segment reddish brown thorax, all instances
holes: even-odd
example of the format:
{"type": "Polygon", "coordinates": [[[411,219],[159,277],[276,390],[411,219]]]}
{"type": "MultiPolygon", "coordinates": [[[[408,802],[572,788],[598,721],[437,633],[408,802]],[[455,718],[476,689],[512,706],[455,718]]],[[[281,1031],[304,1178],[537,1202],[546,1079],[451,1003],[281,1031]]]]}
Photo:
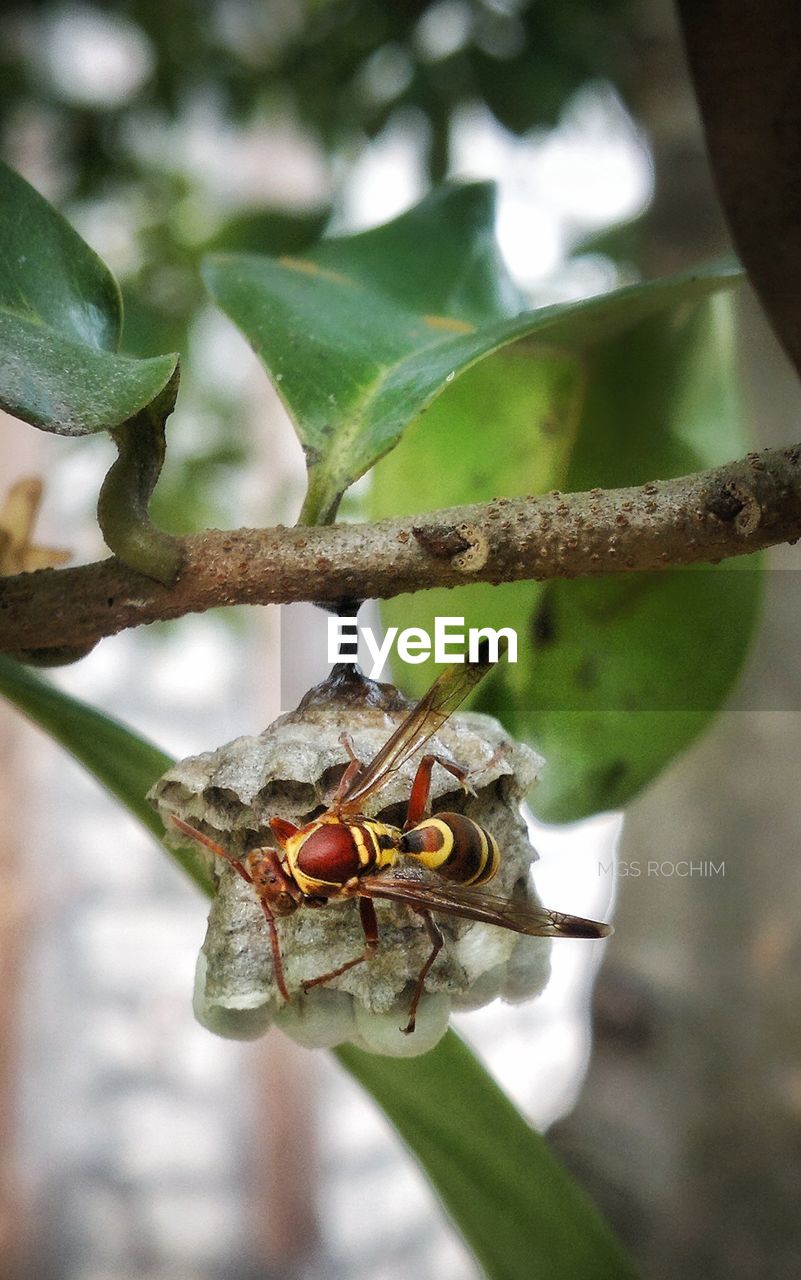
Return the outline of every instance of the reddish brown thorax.
{"type": "Polygon", "coordinates": [[[333,897],[361,876],[393,864],[398,855],[401,833],[399,829],[371,819],[357,818],[346,822],[336,813],[328,813],[288,835],[271,820],[271,826],[282,847],[282,864],[287,875],[306,897],[333,897]]]}
{"type": "Polygon", "coordinates": [[[337,822],[319,825],[306,836],[298,849],[295,860],[296,869],[305,877],[326,883],[343,884],[360,872],[362,866],[358,847],[351,825],[337,822]]]}

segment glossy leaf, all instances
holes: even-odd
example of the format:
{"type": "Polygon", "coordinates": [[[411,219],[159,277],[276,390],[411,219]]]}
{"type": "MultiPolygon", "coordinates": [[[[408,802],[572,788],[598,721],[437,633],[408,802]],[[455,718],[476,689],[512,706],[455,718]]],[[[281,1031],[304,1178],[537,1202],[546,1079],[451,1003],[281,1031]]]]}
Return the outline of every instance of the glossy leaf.
{"type": "MultiPolygon", "coordinates": [[[[173,762],[170,757],[120,722],[62,691],[4,655],[0,655],[0,692],[29,718],[57,741],[76,759],[158,839],[162,840],[164,829],[160,819],[145,799],[146,792],[173,762]]],[[[212,881],[202,859],[186,849],[176,851],[164,845],[168,852],[206,893],[212,892],[212,881]]]]}
{"type": "Polygon", "coordinates": [[[490,1280],[633,1280],[634,1268],[596,1210],[549,1151],[543,1138],[526,1122],[457,1036],[450,1031],[431,1053],[415,1059],[390,1059],[373,1056],[350,1046],[336,1051],[340,1060],[372,1094],[414,1153],[490,1280]]]}
{"type": "Polygon", "coordinates": [[[247,252],[294,253],[305,250],[320,238],[331,216],[331,207],[322,206],[314,210],[291,212],[277,208],[267,207],[248,208],[233,215],[216,230],[201,250],[207,252],[247,252]]]}
{"type": "Polygon", "coordinates": [[[246,335],[273,378],[291,414],[307,458],[309,489],[302,519],[310,523],[332,520],[344,489],[389,451],[442,391],[480,359],[524,337],[573,345],[584,344],[674,302],[719,288],[720,273],[664,281],[576,305],[552,307],[514,315],[521,303],[501,264],[494,238],[491,192],[484,186],[442,187],[408,213],[385,226],[359,235],[325,241],[302,258],[273,259],[251,255],[229,255],[207,260],[204,275],[212,295],[246,335]]]}
{"type": "Polygon", "coordinates": [[[208,259],[203,274],[213,297],[240,327],[263,360],[292,415],[307,458],[310,486],[303,518],[312,523],[331,520],[344,490],[396,442],[405,426],[455,374],[455,370],[498,340],[477,335],[476,321],[508,315],[520,302],[502,269],[492,230],[492,194],[487,187],[440,189],[410,213],[381,228],[359,235],[324,242],[301,258],[228,255],[208,259]]]}
{"type": "MultiPolygon", "coordinates": [[[[539,1275],[554,1280],[581,1275],[588,1280],[626,1280],[634,1274],[620,1247],[585,1197],[465,1046],[450,1032],[433,1052],[413,1060],[376,1058],[350,1047],[337,1051],[342,1064],[375,1096],[421,1164],[457,1226],[491,1277],[519,1278],[539,1275]]],[[[160,820],[143,796],[172,762],[164,753],[119,722],[55,688],[7,658],[0,656],[0,692],[79,760],[158,840],[164,835],[160,820]]],[[[167,850],[209,895],[214,889],[204,864],[188,850],[167,850]]]]}
{"type": "Polygon", "coordinates": [[[0,163],[0,406],[14,416],[43,429],[63,435],[81,435],[116,427],[134,418],[162,392],[174,374],[178,358],[171,354],[141,361],[117,354],[122,318],[119,290],[110,272],[61,215],[14,171],[0,163]]]}
{"type": "MultiPolygon", "coordinates": [[[[694,471],[726,461],[747,448],[738,394],[731,318],[726,299],[703,303],[705,287],[725,286],[732,277],[711,272],[700,279],[644,285],[594,302],[592,309],[599,322],[608,304],[613,324],[588,331],[588,303],[575,308],[575,326],[563,311],[558,344],[528,342],[507,348],[479,364],[447,391],[377,469],[369,503],[375,517],[414,512],[502,495],[621,486],[694,471]],[[648,297],[662,301],[648,314],[643,304],[648,297]]],[[[463,616],[467,626],[514,626],[520,639],[520,662],[499,671],[475,704],[498,714],[511,732],[534,743],[549,761],[543,780],[530,799],[539,817],[561,822],[625,804],[704,728],[728,693],[744,659],[759,607],[759,577],[751,563],[735,568],[706,567],[647,575],[618,575],[576,582],[518,583],[422,593],[384,604],[384,617],[390,625],[432,627],[434,615],[463,616]]],[[[429,664],[404,670],[403,682],[420,692],[432,675],[429,664]]]]}

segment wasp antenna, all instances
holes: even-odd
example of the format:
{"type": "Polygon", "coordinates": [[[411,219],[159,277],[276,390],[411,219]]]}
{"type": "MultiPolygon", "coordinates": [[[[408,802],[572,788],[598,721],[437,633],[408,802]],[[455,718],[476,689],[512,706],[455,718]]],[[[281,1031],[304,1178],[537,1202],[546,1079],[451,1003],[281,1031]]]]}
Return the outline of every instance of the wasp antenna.
{"type": "Polygon", "coordinates": [[[181,832],[208,849],[218,857],[223,859],[233,866],[240,876],[248,882],[252,884],[252,878],[241,861],[230,854],[219,844],[213,840],[204,833],[187,823],[182,819],[173,814],[169,818],[170,824],[178,828],[181,832]]]}

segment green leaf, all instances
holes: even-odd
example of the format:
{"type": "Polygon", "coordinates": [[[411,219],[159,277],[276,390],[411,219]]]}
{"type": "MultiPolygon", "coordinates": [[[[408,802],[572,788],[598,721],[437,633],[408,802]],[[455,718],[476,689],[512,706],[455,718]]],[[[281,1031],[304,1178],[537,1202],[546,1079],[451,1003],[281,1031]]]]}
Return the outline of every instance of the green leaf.
{"type": "MultiPolygon", "coordinates": [[[[480,96],[503,127],[521,135],[533,129],[555,128],[571,107],[570,98],[583,87],[591,84],[599,97],[599,87],[620,80],[628,18],[627,0],[576,0],[569,4],[525,4],[515,8],[516,38],[509,48],[492,48],[492,41],[470,42],[465,51],[480,96]]],[[[503,19],[494,18],[501,32],[503,19]]]]}
{"type": "Polygon", "coordinates": [[[457,377],[488,355],[525,336],[558,343],[587,344],[673,302],[719,289],[722,278],[736,278],[736,270],[703,273],[619,292],[610,297],[516,314],[521,302],[502,266],[494,238],[492,194],[486,186],[443,187],[396,221],[360,235],[325,241],[302,258],[274,259],[252,255],[230,255],[207,259],[203,275],[213,297],[248,337],[283,396],[306,454],[310,486],[301,520],[310,524],[332,520],[344,490],[399,442],[405,431],[457,377]]]}
{"type": "Polygon", "coordinates": [[[240,327],[266,365],[288,407],[307,457],[311,484],[304,517],[308,522],[331,520],[343,491],[397,440],[408,421],[418,414],[461,364],[483,351],[486,342],[475,334],[475,324],[508,316],[520,308],[521,300],[504,271],[494,236],[494,199],[491,189],[482,185],[439,189],[409,213],[383,227],[355,236],[324,241],[302,258],[275,259],[253,255],[223,255],[207,259],[203,274],[212,296],[240,327]]]}
{"type": "Polygon", "coordinates": [[[554,639],[535,648],[520,688],[507,691],[511,700],[510,721],[524,734],[536,741],[548,761],[541,790],[531,797],[537,813],[548,821],[568,821],[578,816],[625,805],[702,732],[725,701],[741,669],[756,622],[761,596],[761,576],[754,563],[733,569],[716,566],[633,576],[614,585],[599,581],[550,584],[539,607],[539,617],[547,609],[554,639]]]}
{"type": "Polygon", "coordinates": [[[433,190],[413,209],[386,224],[354,235],[324,240],[303,258],[333,272],[342,272],[366,288],[414,313],[452,318],[476,326],[521,312],[525,299],[513,283],[506,268],[495,236],[496,192],[492,183],[445,184],[433,190]]]}
{"type": "Polygon", "coordinates": [[[175,372],[178,357],[169,355],[139,360],[117,354],[122,318],[119,290],[110,272],[59,213],[13,170],[0,163],[0,406],[14,416],[43,429],[63,435],[81,435],[114,428],[134,418],[162,392],[175,372]]]}
{"type": "Polygon", "coordinates": [[[450,1031],[433,1051],[417,1059],[391,1059],[374,1056],[350,1046],[336,1050],[341,1063],[370,1091],[419,1161],[489,1280],[628,1280],[636,1274],[621,1247],[586,1197],[548,1150],[544,1139],[525,1122],[517,1110],[454,1033],[450,1031]]]}
{"type": "Polygon", "coordinates": [[[321,236],[331,216],[331,210],[327,205],[311,211],[288,211],[272,207],[249,208],[235,214],[222,224],[203,247],[206,252],[228,251],[247,252],[294,253],[304,250],[321,236]]]}
{"type": "MultiPolygon", "coordinates": [[[[621,1250],[589,1202],[463,1044],[450,1032],[433,1052],[412,1061],[374,1057],[352,1047],[337,1050],[339,1058],[384,1109],[422,1165],[462,1233],[491,1277],[545,1277],[554,1280],[580,1275],[588,1280],[623,1280],[633,1274],[621,1250]]],[[[69,751],[160,841],[163,836],[162,823],[143,797],[173,760],[117,721],[52,686],[0,654],[0,692],[69,751]]],[[[164,846],[205,893],[213,894],[213,883],[203,862],[189,850],[175,851],[164,846]]]]}
{"type": "MultiPolygon", "coordinates": [[[[573,491],[628,485],[695,471],[724,462],[747,448],[737,384],[731,312],[725,298],[704,302],[706,292],[732,283],[731,273],[712,270],[700,276],[642,285],[562,311],[561,319],[540,331],[544,340],[519,343],[478,364],[446,391],[375,471],[370,513],[379,517],[556,488],[573,491]]],[[[727,695],[743,661],[759,608],[759,577],[751,560],[734,568],[712,566],[647,575],[622,575],[576,582],[518,583],[422,593],[383,605],[386,623],[432,629],[434,615],[464,616],[466,626],[514,626],[520,641],[519,665],[501,668],[475,704],[500,716],[511,733],[535,743],[549,762],[543,780],[530,799],[539,817],[562,822],[625,804],[704,728],[727,695]]],[[[433,673],[429,665],[405,669],[404,682],[421,692],[433,673]]]]}
{"type": "MultiPolygon", "coordinates": [[[[71,754],[163,844],[164,827],[156,813],[145,800],[146,793],[173,762],[169,756],[121,723],[62,691],[5,656],[0,654],[0,692],[57,741],[71,754]]],[[[166,850],[207,894],[213,892],[213,883],[202,858],[185,849],[175,851],[164,844],[166,850]]]]}

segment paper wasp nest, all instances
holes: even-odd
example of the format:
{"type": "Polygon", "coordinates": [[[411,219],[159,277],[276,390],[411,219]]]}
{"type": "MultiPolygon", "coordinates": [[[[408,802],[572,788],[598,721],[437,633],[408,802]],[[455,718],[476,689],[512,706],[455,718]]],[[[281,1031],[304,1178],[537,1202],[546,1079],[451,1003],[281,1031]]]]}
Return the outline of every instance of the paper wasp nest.
{"type": "MultiPolygon", "coordinates": [[[[219,882],[197,968],[194,1008],[198,1021],[217,1034],[243,1040],[260,1036],[274,1023],[307,1047],[331,1047],[347,1041],[376,1053],[410,1057],[429,1050],[444,1034],[451,1011],[480,1007],[498,996],[517,1002],[540,992],[548,978],[550,942],[444,913],[435,917],[446,941],[427,978],[414,1033],[403,1035],[413,985],[431,949],[421,918],[402,903],[374,900],[380,932],[377,954],[325,985],[303,992],[302,983],[331,970],[360,953],[365,944],[355,899],[333,900],[319,909],[304,908],[276,921],[291,1001],[285,1004],[277,990],[265,919],[253,890],[228,864],[209,855],[219,882]]],[[[276,815],[301,826],[326,809],[348,759],[339,737],[347,730],[359,758],[368,763],[412,706],[393,686],[377,684],[347,670],[310,691],[296,710],[280,717],[259,736],[243,736],[215,750],[176,763],[151,790],[149,798],[166,822],[173,813],[208,835],[236,857],[273,840],[267,822],[276,815]]],[[[494,718],[474,712],[453,715],[424,748],[467,767],[476,796],[467,795],[449,773],[435,765],[431,793],[432,808],[462,811],[495,835],[502,853],[501,869],[487,887],[492,894],[536,905],[528,873],[535,857],[519,807],[522,797],[536,779],[543,761],[532,749],[512,741],[494,718]]],[[[365,804],[366,815],[401,826],[420,752],[365,804]]],[[[406,876],[443,882],[402,857],[397,868],[406,876]]],[[[192,843],[174,828],[168,838],[176,845],[192,843]]]]}

